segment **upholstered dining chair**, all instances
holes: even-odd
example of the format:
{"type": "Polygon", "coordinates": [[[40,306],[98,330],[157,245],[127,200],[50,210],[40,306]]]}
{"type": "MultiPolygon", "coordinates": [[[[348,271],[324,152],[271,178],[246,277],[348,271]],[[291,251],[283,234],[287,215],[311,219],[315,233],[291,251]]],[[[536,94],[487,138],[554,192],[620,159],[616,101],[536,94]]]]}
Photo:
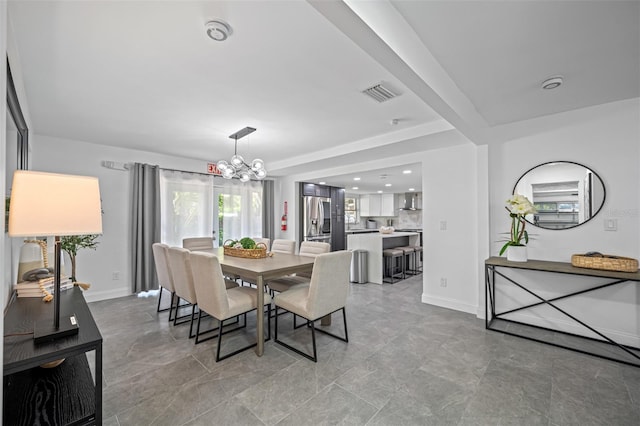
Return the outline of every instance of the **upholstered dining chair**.
{"type": "Polygon", "coordinates": [[[187,249],[191,251],[204,251],[211,250],[215,247],[213,245],[214,237],[192,237],[190,238],[183,238],[183,248],[187,249]]]}
{"type": "MultiPolygon", "coordinates": [[[[271,291],[280,292],[288,290],[294,286],[304,284],[308,284],[312,273],[304,272],[302,273],[298,273],[293,276],[287,276],[268,281],[267,284],[271,291]]],[[[299,254],[300,256],[315,257],[320,254],[327,253],[330,251],[330,244],[322,242],[303,241],[300,245],[299,254]]]]}
{"type": "Polygon", "coordinates": [[[188,321],[177,322],[180,319],[190,317],[189,339],[193,337],[193,326],[195,315],[195,311],[197,304],[197,299],[193,282],[193,278],[189,262],[189,250],[184,248],[176,247],[168,247],[167,250],[169,269],[172,275],[175,293],[178,298],[177,306],[180,304],[180,300],[184,300],[191,305],[191,314],[180,317],[178,317],[178,310],[176,307],[176,314],[174,318],[174,326],[188,321]]]}
{"type": "Polygon", "coordinates": [[[318,331],[348,343],[347,321],[345,308],[349,289],[349,276],[352,253],[348,251],[337,251],[318,255],[315,259],[309,286],[297,286],[275,296],[274,301],[276,311],[275,320],[275,342],[317,363],[317,354],[315,334],[315,322],[325,316],[342,309],[344,324],[344,338],[319,328],[318,331]],[[307,320],[307,324],[311,329],[313,355],[308,354],[278,339],[278,308],[283,308],[294,314],[294,329],[296,316],[300,316],[307,320]]]}
{"type": "Polygon", "coordinates": [[[278,239],[274,239],[270,251],[274,253],[280,253],[293,254],[295,251],[296,242],[293,240],[278,239]]]}
{"type": "Polygon", "coordinates": [[[172,314],[174,306],[175,290],[167,256],[168,245],[160,243],[154,243],[152,246],[155,267],[159,283],[159,292],[157,312],[161,312],[169,310],[169,321],[173,321],[172,314]],[[165,290],[170,292],[171,298],[169,308],[160,309],[163,292],[165,290]]]}
{"type": "MultiPolygon", "coordinates": [[[[257,310],[257,289],[249,287],[236,287],[227,289],[224,283],[224,279],[218,258],[214,254],[193,252],[190,255],[190,261],[198,302],[199,309],[196,331],[196,344],[217,337],[218,341],[216,353],[216,362],[220,361],[256,346],[257,342],[221,356],[222,336],[233,331],[246,327],[246,313],[256,310],[257,315],[263,315],[262,307],[257,310]],[[200,332],[202,311],[219,320],[219,325],[211,330],[200,332]],[[223,330],[224,322],[242,314],[244,318],[244,325],[228,330],[223,330]],[[217,334],[200,340],[198,335],[217,330],[217,334]]],[[[270,315],[271,297],[265,293],[264,298],[264,305],[269,307],[268,313],[270,315]]],[[[268,315],[267,329],[268,333],[267,340],[271,339],[270,320],[268,315]]]]}

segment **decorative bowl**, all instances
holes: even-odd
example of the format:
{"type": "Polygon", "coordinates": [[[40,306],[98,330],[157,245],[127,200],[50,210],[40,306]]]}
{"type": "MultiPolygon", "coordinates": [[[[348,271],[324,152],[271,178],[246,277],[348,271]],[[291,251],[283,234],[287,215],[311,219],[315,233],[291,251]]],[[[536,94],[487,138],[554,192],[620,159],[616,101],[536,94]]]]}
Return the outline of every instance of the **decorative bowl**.
{"type": "Polygon", "coordinates": [[[379,232],[383,234],[390,234],[394,232],[395,231],[394,227],[388,226],[382,226],[379,228],[379,232]]]}

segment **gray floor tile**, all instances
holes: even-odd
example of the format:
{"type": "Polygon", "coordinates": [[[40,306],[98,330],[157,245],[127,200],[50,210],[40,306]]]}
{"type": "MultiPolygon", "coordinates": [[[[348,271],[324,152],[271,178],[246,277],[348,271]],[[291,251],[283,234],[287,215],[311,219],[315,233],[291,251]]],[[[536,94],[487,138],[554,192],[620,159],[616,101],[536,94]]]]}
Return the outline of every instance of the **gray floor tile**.
{"type": "Polygon", "coordinates": [[[280,426],[310,426],[326,424],[337,425],[364,425],[378,411],[375,407],[340,387],[334,384],[324,389],[306,402],[298,407],[285,418],[276,424],[280,426]]]}
{"type": "MultiPolygon", "coordinates": [[[[640,425],[640,369],[484,329],[484,322],[472,315],[420,303],[423,277],[419,276],[391,285],[351,285],[347,312],[349,344],[318,334],[318,363],[314,363],[269,340],[262,358],[251,349],[219,363],[215,362],[216,340],[196,345],[188,336],[188,325],[173,326],[167,319],[168,312],[156,313],[157,298],[128,297],[88,304],[104,337],[103,392],[105,425],[282,425],[297,424],[404,425],[550,425],[640,425]]],[[[291,332],[291,314],[281,317],[281,333],[296,344],[311,349],[309,332],[305,328],[291,332]]],[[[230,334],[225,348],[243,344],[254,338],[255,317],[249,317],[246,334],[230,334]]],[[[342,331],[341,315],[334,315],[334,327],[342,331]]]]}

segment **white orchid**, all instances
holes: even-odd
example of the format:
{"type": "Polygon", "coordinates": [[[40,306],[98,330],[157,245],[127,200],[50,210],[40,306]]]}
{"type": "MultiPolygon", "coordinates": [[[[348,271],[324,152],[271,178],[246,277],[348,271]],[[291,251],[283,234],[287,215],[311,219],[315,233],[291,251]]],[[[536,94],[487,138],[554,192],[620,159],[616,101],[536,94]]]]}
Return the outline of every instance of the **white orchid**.
{"type": "Polygon", "coordinates": [[[528,243],[528,234],[525,228],[526,222],[524,218],[529,214],[533,214],[537,212],[534,205],[530,202],[528,198],[522,195],[515,193],[506,202],[506,208],[509,213],[512,220],[510,235],[510,239],[502,248],[500,252],[501,256],[509,246],[521,246],[527,243],[528,243]],[[524,239],[524,244],[522,242],[524,239]]]}

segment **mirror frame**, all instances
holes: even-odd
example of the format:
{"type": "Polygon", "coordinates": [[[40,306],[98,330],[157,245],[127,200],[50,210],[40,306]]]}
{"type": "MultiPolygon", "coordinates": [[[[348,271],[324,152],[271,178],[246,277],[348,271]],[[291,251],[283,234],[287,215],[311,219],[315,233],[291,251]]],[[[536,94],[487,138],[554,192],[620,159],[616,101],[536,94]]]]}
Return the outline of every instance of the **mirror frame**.
{"type": "Polygon", "coordinates": [[[8,111],[10,114],[17,129],[17,152],[16,165],[18,170],[28,170],[28,158],[29,130],[20,105],[10,67],[9,60],[7,57],[7,103],[8,111]]]}
{"type": "MultiPolygon", "coordinates": [[[[523,173],[518,179],[513,187],[512,194],[515,194],[519,183],[528,173],[540,167],[551,164],[562,163],[571,164],[582,167],[588,170],[599,180],[602,185],[603,191],[602,203],[598,208],[591,216],[590,218],[574,225],[562,228],[548,228],[537,224],[525,217],[527,223],[538,228],[553,231],[560,231],[575,228],[591,221],[601,211],[605,204],[606,200],[606,188],[603,180],[598,173],[591,168],[577,162],[564,160],[557,160],[555,161],[550,161],[536,165],[523,173]]],[[[533,200],[531,200],[532,204],[533,200]]]]}

